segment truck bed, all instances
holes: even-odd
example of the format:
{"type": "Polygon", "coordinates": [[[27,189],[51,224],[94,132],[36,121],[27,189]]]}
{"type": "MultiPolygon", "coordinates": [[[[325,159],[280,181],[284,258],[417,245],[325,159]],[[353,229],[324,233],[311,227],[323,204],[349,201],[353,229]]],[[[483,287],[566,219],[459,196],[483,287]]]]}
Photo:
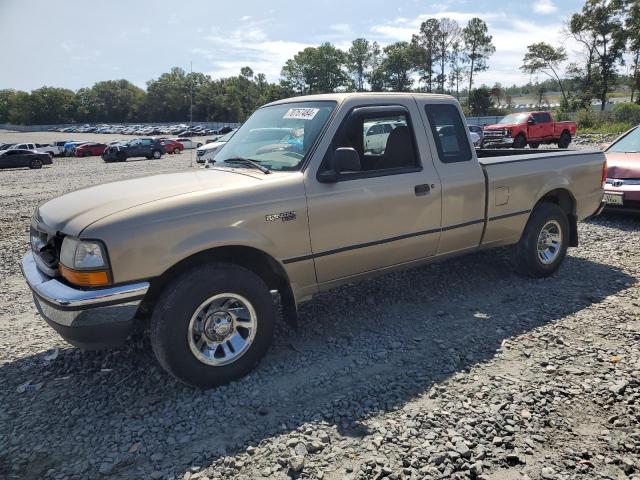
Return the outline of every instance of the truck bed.
{"type": "Polygon", "coordinates": [[[605,158],[602,151],[570,150],[537,151],[530,149],[478,149],[477,154],[479,163],[485,175],[486,189],[486,213],[487,223],[482,245],[497,245],[517,241],[523,230],[533,206],[530,202],[532,198],[539,199],[558,190],[568,191],[573,195],[574,215],[576,222],[592,215],[600,205],[602,193],[600,179],[605,158]]]}

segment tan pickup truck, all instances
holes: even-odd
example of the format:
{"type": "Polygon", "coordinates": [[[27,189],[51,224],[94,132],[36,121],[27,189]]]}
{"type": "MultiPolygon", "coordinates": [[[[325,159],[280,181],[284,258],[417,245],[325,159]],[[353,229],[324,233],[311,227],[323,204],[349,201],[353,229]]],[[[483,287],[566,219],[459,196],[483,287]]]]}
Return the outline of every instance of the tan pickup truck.
{"type": "Polygon", "coordinates": [[[42,204],[36,209],[31,224],[31,251],[22,258],[22,268],[40,314],[64,339],[83,348],[104,348],[125,340],[135,322],[150,319],[151,342],[159,363],[179,380],[201,388],[221,384],[245,375],[267,351],[274,329],[277,290],[285,319],[295,323],[298,304],[322,290],[395,269],[411,267],[491,247],[513,244],[517,264],[522,273],[539,278],[556,272],[569,247],[578,244],[577,222],[596,213],[601,205],[606,168],[602,152],[570,151],[537,152],[473,149],[459,104],[448,95],[390,94],[329,94],[276,101],[257,110],[222,148],[209,168],[135,178],[78,190],[42,204]],[[376,138],[374,151],[366,148],[368,132],[387,131],[383,146],[376,138]]]}

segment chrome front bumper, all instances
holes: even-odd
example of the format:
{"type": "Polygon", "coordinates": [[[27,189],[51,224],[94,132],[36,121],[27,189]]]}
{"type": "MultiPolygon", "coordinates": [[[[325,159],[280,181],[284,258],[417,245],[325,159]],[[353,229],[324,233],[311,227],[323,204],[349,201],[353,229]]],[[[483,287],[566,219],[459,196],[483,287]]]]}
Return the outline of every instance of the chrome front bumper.
{"type": "Polygon", "coordinates": [[[99,289],[85,290],[73,288],[52,277],[47,276],[38,269],[33,252],[29,252],[22,257],[21,267],[24,277],[33,294],[36,307],[45,320],[68,342],[82,348],[93,349],[104,348],[116,345],[124,341],[130,332],[139,304],[149,288],[149,282],[142,282],[99,289]]]}

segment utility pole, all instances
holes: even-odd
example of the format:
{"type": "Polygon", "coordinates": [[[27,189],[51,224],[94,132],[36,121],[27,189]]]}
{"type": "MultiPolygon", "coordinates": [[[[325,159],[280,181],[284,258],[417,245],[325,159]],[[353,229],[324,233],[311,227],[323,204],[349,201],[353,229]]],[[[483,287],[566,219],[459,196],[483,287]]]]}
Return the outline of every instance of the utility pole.
{"type": "MultiPolygon", "coordinates": [[[[189,85],[190,91],[190,119],[189,130],[192,131],[193,127],[193,75],[193,70],[192,61],[190,61],[190,81],[189,85]]],[[[193,167],[193,147],[190,151],[190,168],[193,167]]]]}

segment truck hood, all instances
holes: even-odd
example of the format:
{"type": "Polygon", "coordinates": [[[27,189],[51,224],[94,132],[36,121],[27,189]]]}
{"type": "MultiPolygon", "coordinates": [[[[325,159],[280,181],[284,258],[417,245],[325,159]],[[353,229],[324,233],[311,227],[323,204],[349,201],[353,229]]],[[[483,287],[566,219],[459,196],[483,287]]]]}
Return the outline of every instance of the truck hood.
{"type": "Polygon", "coordinates": [[[488,125],[484,127],[483,126],[483,130],[500,130],[508,128],[514,128],[518,126],[518,124],[495,124],[491,125],[488,125]]]}
{"type": "Polygon", "coordinates": [[[261,177],[248,170],[238,171],[211,169],[199,169],[192,171],[148,176],[107,183],[74,191],[48,201],[38,207],[36,214],[37,219],[50,229],[69,235],[77,236],[84,228],[97,221],[115,213],[141,205],[175,196],[204,191],[223,191],[248,187],[262,181],[261,177]]]}
{"type": "Polygon", "coordinates": [[[608,169],[607,178],[623,179],[640,179],[640,153],[626,153],[612,152],[606,154],[608,169]]]}

